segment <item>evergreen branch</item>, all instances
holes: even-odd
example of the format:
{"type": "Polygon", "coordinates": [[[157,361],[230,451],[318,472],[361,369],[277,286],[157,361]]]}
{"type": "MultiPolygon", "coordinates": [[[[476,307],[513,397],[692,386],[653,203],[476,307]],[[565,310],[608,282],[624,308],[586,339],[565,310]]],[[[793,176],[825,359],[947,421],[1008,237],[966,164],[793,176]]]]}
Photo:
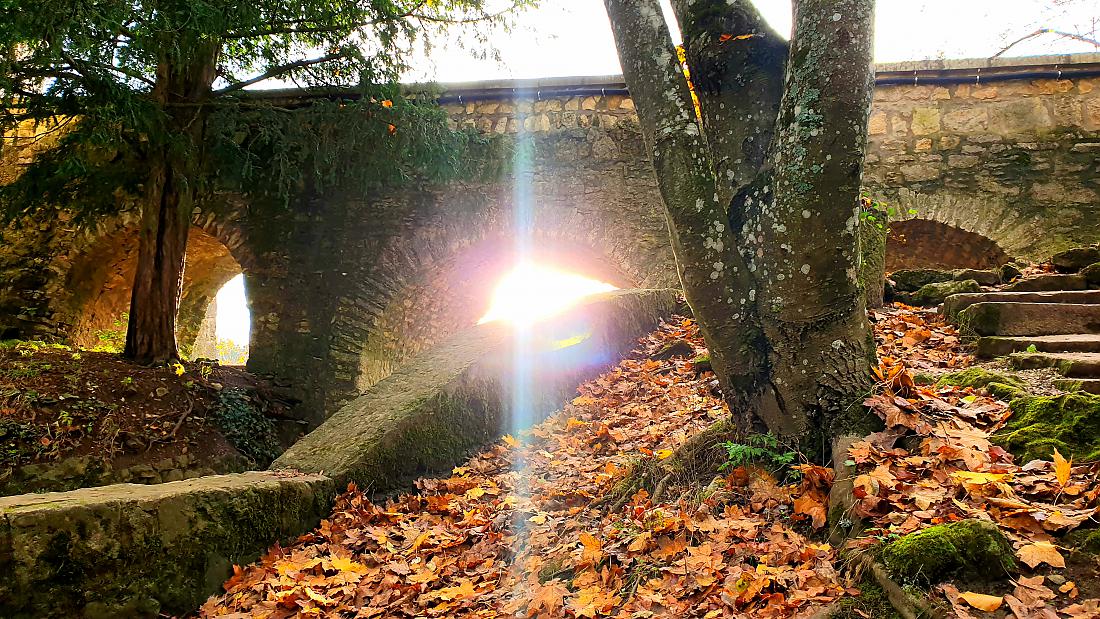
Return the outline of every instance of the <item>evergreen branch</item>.
{"type": "Polygon", "coordinates": [[[222,95],[242,89],[259,82],[280,76],[295,70],[306,67],[321,64],[348,57],[347,52],[339,52],[321,57],[310,59],[306,59],[273,67],[258,76],[239,82],[234,83],[227,87],[213,92],[214,96],[222,95]]]}

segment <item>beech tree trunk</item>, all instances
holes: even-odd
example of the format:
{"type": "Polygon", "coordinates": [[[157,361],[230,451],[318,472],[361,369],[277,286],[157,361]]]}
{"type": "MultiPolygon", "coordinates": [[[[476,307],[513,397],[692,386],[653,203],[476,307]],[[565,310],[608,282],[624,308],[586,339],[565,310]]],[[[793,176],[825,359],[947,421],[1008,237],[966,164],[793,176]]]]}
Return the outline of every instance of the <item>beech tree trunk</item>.
{"type": "Polygon", "coordinates": [[[124,356],[142,364],[170,361],[179,357],[175,335],[175,329],[184,271],[187,242],[197,191],[205,114],[201,105],[209,97],[215,74],[217,47],[207,46],[193,63],[182,68],[162,61],[151,97],[164,109],[167,119],[165,126],[166,139],[149,153],[149,176],[146,182],[140,223],[138,260],[132,293],[124,356]]]}
{"type": "Polygon", "coordinates": [[[711,353],[712,363],[739,428],[744,432],[769,431],[811,453],[827,456],[832,437],[873,431],[879,422],[861,404],[869,388],[874,349],[859,283],[859,192],[873,79],[871,56],[874,0],[796,0],[794,32],[789,46],[769,29],[749,0],[675,0],[672,5],[684,37],[686,57],[701,110],[696,116],[687,81],[672,44],[658,0],[605,0],[620,59],[658,178],[682,285],[711,353]]]}

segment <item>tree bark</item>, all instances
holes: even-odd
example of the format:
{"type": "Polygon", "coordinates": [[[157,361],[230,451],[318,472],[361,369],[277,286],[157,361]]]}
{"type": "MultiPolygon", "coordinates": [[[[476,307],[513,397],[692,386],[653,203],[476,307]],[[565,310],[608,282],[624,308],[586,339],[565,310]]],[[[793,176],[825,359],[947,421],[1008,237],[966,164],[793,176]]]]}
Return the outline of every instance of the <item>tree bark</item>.
{"type": "Polygon", "coordinates": [[[150,153],[150,174],[146,183],[139,234],[138,260],[132,293],[124,356],[144,365],[173,360],[179,357],[175,335],[175,328],[182,285],[188,235],[196,197],[203,133],[204,112],[201,105],[209,96],[215,75],[217,46],[207,45],[202,47],[192,63],[182,67],[166,62],[161,62],[152,96],[165,112],[166,118],[164,139],[150,153]]]}
{"type": "Polygon", "coordinates": [[[768,430],[821,456],[828,456],[830,437],[874,430],[875,418],[862,407],[862,395],[870,384],[869,365],[875,354],[858,281],[859,190],[873,78],[871,64],[873,0],[801,0],[795,4],[795,30],[789,51],[746,0],[676,0],[673,5],[684,34],[687,57],[701,109],[700,125],[692,112],[690,95],[656,0],[604,0],[624,71],[655,166],[684,292],[698,320],[734,419],[743,432],[768,430]]]}
{"type": "MultiPolygon", "coordinates": [[[[695,114],[690,92],[657,0],[605,0],[626,78],[637,107],[642,131],[657,174],[682,287],[710,350],[712,365],[726,395],[733,400],[756,391],[764,365],[762,333],[748,316],[754,310],[748,291],[752,282],[741,256],[734,249],[737,241],[729,228],[726,208],[720,201],[713,164],[695,114]]],[[[749,398],[737,402],[736,410],[748,410],[749,398]]]]}

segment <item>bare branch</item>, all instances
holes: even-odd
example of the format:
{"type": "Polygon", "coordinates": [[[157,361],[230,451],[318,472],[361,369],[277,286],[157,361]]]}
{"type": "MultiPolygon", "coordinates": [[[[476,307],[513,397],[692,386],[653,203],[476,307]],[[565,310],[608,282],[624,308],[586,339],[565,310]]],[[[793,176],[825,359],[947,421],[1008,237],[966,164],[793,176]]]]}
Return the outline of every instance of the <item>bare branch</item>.
{"type": "Polygon", "coordinates": [[[1010,43],[995,54],[990,58],[995,58],[999,57],[1017,45],[1026,41],[1040,36],[1044,34],[1055,34],[1062,38],[1066,38],[1090,44],[1100,48],[1100,40],[1094,39],[1077,34],[1060,31],[1048,28],[1040,28],[1035,31],[1019,38],[1010,43]]]}
{"type": "Polygon", "coordinates": [[[250,79],[235,83],[225,88],[212,92],[214,96],[222,95],[242,89],[259,82],[281,76],[301,68],[307,67],[334,61],[349,56],[344,52],[338,52],[321,57],[310,59],[306,59],[273,67],[261,74],[250,79]]]}

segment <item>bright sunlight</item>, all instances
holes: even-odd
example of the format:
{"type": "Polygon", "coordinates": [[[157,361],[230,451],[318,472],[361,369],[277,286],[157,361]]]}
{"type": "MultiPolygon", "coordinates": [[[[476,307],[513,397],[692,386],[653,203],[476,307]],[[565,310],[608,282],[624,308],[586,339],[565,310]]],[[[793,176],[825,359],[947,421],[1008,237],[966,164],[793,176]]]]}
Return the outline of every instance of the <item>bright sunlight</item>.
{"type": "Polygon", "coordinates": [[[586,296],[616,290],[617,286],[546,266],[529,263],[521,263],[502,279],[494,291],[490,308],[478,324],[501,320],[522,324],[529,324],[562,311],[573,305],[586,296]]]}

